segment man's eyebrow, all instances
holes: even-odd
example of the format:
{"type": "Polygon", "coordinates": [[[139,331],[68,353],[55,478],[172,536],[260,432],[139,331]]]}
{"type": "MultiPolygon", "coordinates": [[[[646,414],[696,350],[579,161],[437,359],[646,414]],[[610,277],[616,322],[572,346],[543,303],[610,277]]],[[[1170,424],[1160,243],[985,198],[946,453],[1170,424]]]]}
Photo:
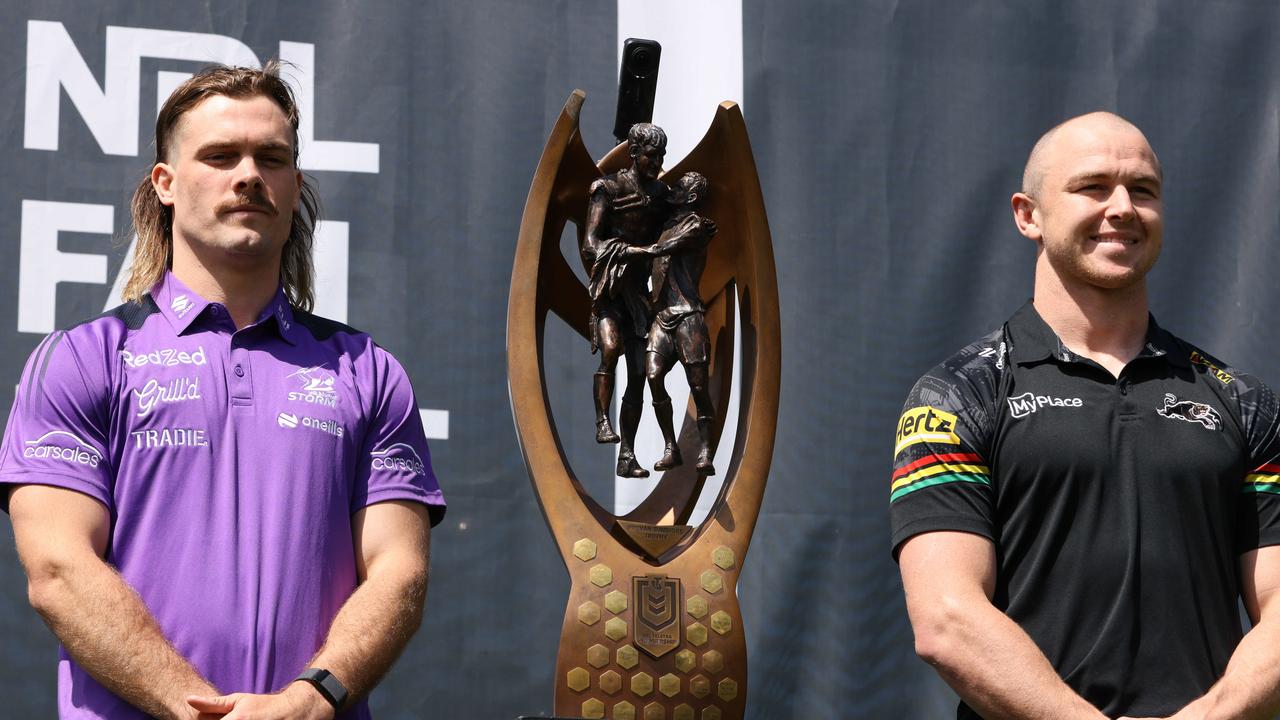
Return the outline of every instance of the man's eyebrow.
{"type": "MultiPolygon", "coordinates": [[[[1069,177],[1065,184],[1069,187],[1084,183],[1100,180],[1110,180],[1114,177],[1111,174],[1103,172],[1085,172],[1069,177]]],[[[1161,181],[1158,175],[1146,173],[1142,173],[1131,177],[1126,181],[1133,183],[1143,183],[1160,187],[1161,181]]]]}
{"type": "MultiPolygon", "coordinates": [[[[218,150],[225,150],[238,148],[241,144],[228,140],[211,140],[198,146],[196,152],[203,153],[218,150]]],[[[277,152],[288,153],[292,152],[292,148],[288,143],[275,141],[268,141],[256,146],[254,152],[277,152]]]]}

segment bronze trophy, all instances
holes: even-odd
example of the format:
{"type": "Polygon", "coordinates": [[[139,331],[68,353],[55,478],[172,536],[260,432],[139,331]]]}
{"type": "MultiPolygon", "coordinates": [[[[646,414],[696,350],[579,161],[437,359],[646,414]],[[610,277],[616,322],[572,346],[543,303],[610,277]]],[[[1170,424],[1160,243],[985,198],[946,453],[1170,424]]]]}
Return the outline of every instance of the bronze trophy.
{"type": "Polygon", "coordinates": [[[587,151],[577,128],[585,93],[573,91],[552,130],[532,183],[521,224],[509,300],[507,345],[510,394],[521,447],[534,488],[571,579],[555,675],[554,714],[620,720],[730,720],[744,717],[747,692],[746,644],[735,588],[760,508],[772,454],[778,410],[781,342],[774,260],[760,186],[741,111],[735,103],[723,102],[702,141],[679,165],[662,175],[654,125],[636,130],[596,164],[587,151]],[[615,517],[584,490],[561,449],[543,379],[543,334],[550,314],[569,324],[602,359],[593,384],[598,442],[621,442],[617,474],[626,478],[648,475],[631,448],[646,381],[667,447],[655,467],[666,471],[651,494],[629,514],[615,517]],[[740,316],[740,407],[733,450],[724,469],[711,464],[731,395],[736,307],[740,316]],[[679,362],[689,376],[691,396],[678,432],[662,378],[679,362]],[[687,526],[707,475],[719,471],[726,477],[708,517],[697,527],[687,526]],[[607,416],[614,368],[620,357],[626,361],[628,380],[616,432],[607,416]],[[578,280],[558,246],[566,222],[575,224],[587,285],[578,280]]]}

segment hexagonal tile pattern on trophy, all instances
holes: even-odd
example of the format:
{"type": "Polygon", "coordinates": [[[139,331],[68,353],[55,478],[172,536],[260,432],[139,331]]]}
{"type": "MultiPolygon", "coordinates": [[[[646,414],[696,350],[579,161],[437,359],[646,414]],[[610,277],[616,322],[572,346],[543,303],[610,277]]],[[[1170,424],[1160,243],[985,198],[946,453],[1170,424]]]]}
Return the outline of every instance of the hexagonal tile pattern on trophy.
{"type": "Polygon", "coordinates": [[[580,561],[587,562],[595,558],[597,553],[597,544],[593,541],[587,538],[583,538],[576,541],[573,547],[573,553],[580,561]]]}

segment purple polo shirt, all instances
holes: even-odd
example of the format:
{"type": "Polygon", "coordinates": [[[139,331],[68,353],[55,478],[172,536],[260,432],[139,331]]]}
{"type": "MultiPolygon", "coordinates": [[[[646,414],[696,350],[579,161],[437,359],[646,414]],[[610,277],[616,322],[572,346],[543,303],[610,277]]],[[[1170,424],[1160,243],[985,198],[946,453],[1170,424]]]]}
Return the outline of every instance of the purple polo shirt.
{"type": "MultiPolygon", "coordinates": [[[[433,471],[412,387],[399,363],[362,332],[291,308],[280,290],[256,323],[237,332],[225,307],[205,301],[169,273],[145,299],[46,338],[27,363],[0,450],[0,485],[39,484],[68,488],[93,497],[108,509],[112,524],[107,558],[142,598],[173,646],[222,692],[275,692],[292,681],[322,644],[333,617],[358,584],[351,525],[353,513],[373,503],[400,499],[427,504],[434,525],[446,507],[433,471]]],[[[59,669],[59,707],[62,718],[141,718],[146,717],[101,686],[62,651],[59,669]]],[[[368,718],[363,701],[344,718],[368,718]]]]}

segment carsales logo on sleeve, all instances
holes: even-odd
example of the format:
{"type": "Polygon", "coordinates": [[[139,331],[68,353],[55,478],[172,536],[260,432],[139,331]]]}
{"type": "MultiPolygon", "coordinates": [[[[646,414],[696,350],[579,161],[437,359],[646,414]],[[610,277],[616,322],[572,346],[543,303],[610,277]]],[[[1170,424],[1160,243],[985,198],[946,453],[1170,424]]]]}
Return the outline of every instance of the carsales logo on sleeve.
{"type": "Polygon", "coordinates": [[[404,471],[419,474],[425,474],[425,465],[413,448],[403,443],[395,443],[385,450],[372,452],[371,469],[377,471],[404,471]]]}
{"type": "Polygon", "coordinates": [[[102,454],[95,448],[71,433],[59,430],[51,431],[36,439],[25,441],[24,458],[53,460],[74,465],[81,465],[96,468],[102,459],[102,454]]]}

